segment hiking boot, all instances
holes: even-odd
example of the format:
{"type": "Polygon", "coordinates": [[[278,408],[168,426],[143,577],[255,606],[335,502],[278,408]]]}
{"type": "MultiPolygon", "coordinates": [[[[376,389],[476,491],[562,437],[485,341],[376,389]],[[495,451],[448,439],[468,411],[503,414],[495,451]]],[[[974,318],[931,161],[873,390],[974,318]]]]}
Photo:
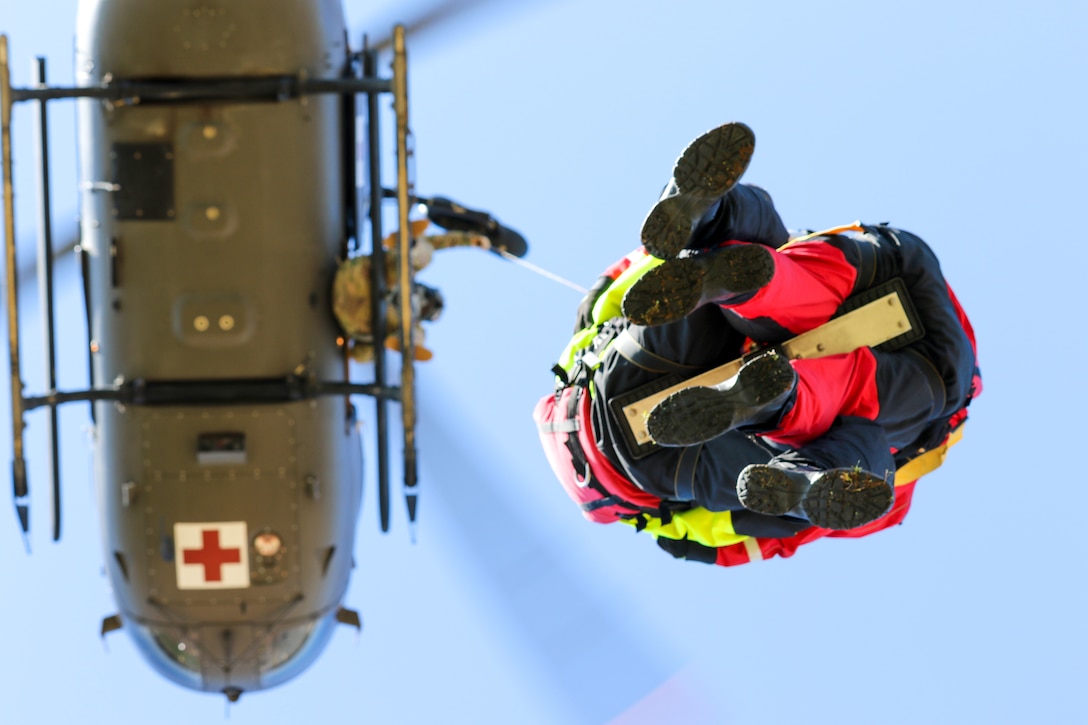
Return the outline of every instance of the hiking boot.
{"type": "Polygon", "coordinates": [[[772,464],[766,465],[756,464],[747,466],[738,477],[737,490],[741,504],[746,508],[757,513],[778,516],[789,514],[805,518],[816,527],[837,530],[845,530],[859,527],[878,519],[890,509],[894,500],[894,487],[887,479],[859,468],[838,468],[824,471],[814,467],[782,468],[772,464]]]}
{"type": "Polygon", "coordinates": [[[775,351],[771,350],[745,363],[736,376],[718,386],[685,388],[665,398],[650,411],[647,420],[647,430],[654,442],[664,446],[689,446],[708,441],[736,428],[770,423],[773,427],[795,389],[797,377],[788,360],[775,351]]]}
{"type": "Polygon", "coordinates": [[[732,189],[745,171],[754,150],[755,141],[753,131],[742,123],[730,123],[711,130],[694,140],[684,151],[675,164],[672,177],[661,197],[649,213],[642,226],[641,241],[651,255],[664,259],[673,258],[688,245],[694,228],[705,213],[732,189]]]}
{"type": "Polygon", "coordinates": [[[772,250],[762,245],[741,243],[730,245],[707,253],[667,261],[645,273],[626,293],[622,302],[623,315],[636,324],[647,326],[658,325],[681,319],[708,302],[726,303],[744,294],[756,292],[772,280],[775,268],[772,250]]]}

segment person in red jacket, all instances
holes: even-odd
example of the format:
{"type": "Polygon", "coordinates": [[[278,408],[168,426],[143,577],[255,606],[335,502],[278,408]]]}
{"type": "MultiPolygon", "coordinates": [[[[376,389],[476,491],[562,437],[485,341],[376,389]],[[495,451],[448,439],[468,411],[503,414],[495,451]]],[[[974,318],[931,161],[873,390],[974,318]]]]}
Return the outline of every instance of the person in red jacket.
{"type": "MultiPolygon", "coordinates": [[[[607,321],[618,344],[603,344],[588,375],[590,399],[585,407],[568,406],[566,417],[593,434],[581,441],[582,456],[572,465],[549,454],[559,479],[569,476],[568,465],[585,466],[585,480],[603,479],[617,501],[643,496],[661,501],[661,511],[682,510],[685,504],[732,513],[732,530],[754,540],[715,551],[693,541],[657,537],[660,545],[677,556],[726,564],[792,553],[798,545],[825,535],[861,536],[903,519],[913,488],[911,480],[895,485],[895,472],[923,454],[948,444],[950,434],[962,427],[968,402],[981,390],[973,332],[931,249],[914,234],[885,226],[859,226],[849,233],[824,234],[791,242],[766,190],[737,183],[754,149],[754,136],[744,124],[727,124],[697,138],[676,162],[673,178],[643,224],[643,248],[665,262],[640,276],[623,296],[623,320],[607,321]],[[846,354],[790,362],[773,346],[829,320],[848,299],[896,278],[902,279],[925,330],[925,336],[894,352],[862,348],[846,354]],[[611,401],[669,372],[696,373],[754,350],[737,376],[721,386],[685,389],[662,401],[650,414],[646,427],[659,447],[653,454],[632,451],[611,401]]],[[[588,324],[598,300],[637,256],[629,255],[599,279],[579,309],[579,328],[588,324]]],[[[555,435],[563,414],[538,406],[537,418],[555,435]]]]}

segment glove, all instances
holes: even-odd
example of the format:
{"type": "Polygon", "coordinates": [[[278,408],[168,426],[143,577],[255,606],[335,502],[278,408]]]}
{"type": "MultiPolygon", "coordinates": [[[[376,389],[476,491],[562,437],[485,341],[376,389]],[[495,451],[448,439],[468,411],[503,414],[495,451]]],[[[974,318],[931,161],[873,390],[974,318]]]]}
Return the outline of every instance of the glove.
{"type": "Polygon", "coordinates": [[[715,564],[717,559],[717,550],[694,541],[690,541],[686,538],[678,540],[661,536],[657,538],[657,545],[675,558],[711,564],[715,564]]]}
{"type": "Polygon", "coordinates": [[[593,308],[597,300],[612,283],[613,279],[607,276],[600,276],[588,291],[578,307],[576,324],[574,330],[574,334],[590,326],[593,320],[592,316],[593,308]]]}

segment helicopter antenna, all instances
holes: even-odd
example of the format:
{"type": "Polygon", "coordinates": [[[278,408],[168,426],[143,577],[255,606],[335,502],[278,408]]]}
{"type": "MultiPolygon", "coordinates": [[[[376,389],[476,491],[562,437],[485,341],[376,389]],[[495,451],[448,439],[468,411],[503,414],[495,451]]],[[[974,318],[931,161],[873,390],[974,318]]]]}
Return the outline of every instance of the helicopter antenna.
{"type": "MultiPolygon", "coordinates": [[[[56,353],[54,315],[53,253],[49,165],[47,100],[38,101],[38,112],[36,120],[39,160],[38,167],[39,195],[38,281],[42,318],[42,330],[45,343],[45,373],[49,390],[57,390],[56,353]]],[[[52,483],[52,497],[53,541],[59,541],[61,533],[61,495],[59,437],[58,432],[59,422],[57,406],[52,404],[50,411],[49,439],[51,455],[48,459],[50,476],[52,483]]],[[[36,58],[34,78],[36,86],[46,88],[46,59],[40,56],[36,58]]]]}
{"type": "MultiPolygon", "coordinates": [[[[440,26],[446,21],[475,7],[487,4],[491,0],[448,0],[402,26],[406,35],[416,35],[432,27],[440,26]]],[[[396,30],[393,35],[381,38],[369,46],[371,51],[384,51],[394,47],[396,43],[396,30]]]]}

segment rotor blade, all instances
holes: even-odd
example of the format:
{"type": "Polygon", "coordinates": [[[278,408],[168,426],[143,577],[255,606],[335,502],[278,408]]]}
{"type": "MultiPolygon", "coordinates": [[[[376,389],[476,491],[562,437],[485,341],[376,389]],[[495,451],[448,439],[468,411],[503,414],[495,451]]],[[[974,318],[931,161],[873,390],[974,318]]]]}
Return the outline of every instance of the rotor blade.
{"type": "MultiPolygon", "coordinates": [[[[37,259],[36,255],[23,255],[18,266],[18,278],[21,283],[25,282],[28,283],[37,281],[37,259]]],[[[54,261],[59,260],[71,254],[77,246],[79,242],[79,236],[73,232],[67,233],[62,237],[68,240],[64,244],[53,249],[53,257],[54,261]]]]}
{"type": "MultiPolygon", "coordinates": [[[[511,627],[511,645],[535,662],[543,676],[538,687],[551,690],[564,705],[590,722],[605,722],[660,685],[680,665],[668,648],[656,647],[646,629],[635,626],[610,611],[577,571],[579,560],[557,548],[535,523],[523,520],[494,488],[506,485],[518,475],[464,454],[475,442],[459,426],[453,410],[434,410],[432,415],[421,416],[421,437],[427,440],[425,465],[430,466],[428,479],[433,481],[434,505],[461,528],[461,535],[448,545],[459,547],[467,567],[473,567],[486,590],[484,594],[511,627]],[[591,673],[610,673],[625,669],[624,682],[599,678],[591,673]],[[456,461],[457,474],[451,474],[449,462],[456,461]]],[[[426,377],[421,382],[422,399],[449,401],[446,384],[426,377]]]]}
{"type": "MultiPolygon", "coordinates": [[[[368,26],[386,29],[397,23],[404,24],[407,37],[412,38],[423,35],[449,21],[463,15],[468,15],[477,10],[489,5],[497,7],[504,4],[510,9],[522,10],[529,4],[523,0],[517,3],[500,0],[447,0],[408,21],[396,18],[388,22],[367,22],[368,26]]],[[[370,49],[380,51],[390,48],[392,43],[392,37],[387,35],[380,38],[377,42],[369,44],[370,49]]]]}

